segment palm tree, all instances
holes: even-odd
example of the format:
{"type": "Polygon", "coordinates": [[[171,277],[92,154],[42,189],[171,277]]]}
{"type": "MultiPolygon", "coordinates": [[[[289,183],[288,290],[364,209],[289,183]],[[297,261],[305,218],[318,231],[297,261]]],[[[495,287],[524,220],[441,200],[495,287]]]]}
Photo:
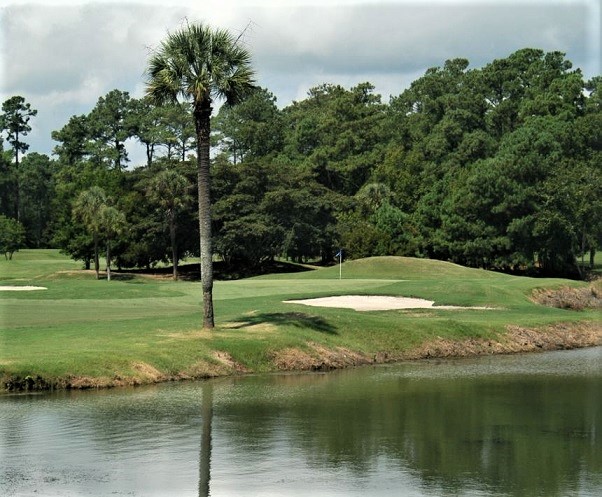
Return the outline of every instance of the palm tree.
{"type": "Polygon", "coordinates": [[[191,198],[188,194],[190,184],[186,177],[174,170],[164,170],[160,172],[151,180],[147,191],[151,201],[158,205],[165,213],[168,221],[172,253],[173,271],[173,279],[178,280],[178,259],[179,259],[176,235],[178,211],[185,207],[191,198]]]}
{"type": "Polygon", "coordinates": [[[89,189],[81,192],[74,203],[73,210],[74,217],[82,222],[88,231],[92,234],[94,243],[94,260],[96,275],[96,279],[99,279],[99,235],[101,227],[101,221],[99,215],[100,211],[107,205],[107,198],[103,189],[94,185],[89,189]]]}
{"type": "Polygon", "coordinates": [[[99,216],[99,224],[106,241],[106,265],[107,281],[111,281],[111,243],[114,238],[123,231],[125,224],[125,215],[115,207],[105,205],[100,209],[99,216]]]}
{"type": "Polygon", "coordinates": [[[239,40],[224,30],[214,29],[202,24],[187,24],[184,28],[168,35],[157,50],[150,57],[147,70],[148,76],[146,93],[156,104],[177,103],[179,98],[190,103],[197,137],[198,192],[201,268],[204,310],[203,328],[214,328],[214,319],[212,295],[213,281],[211,229],[210,175],[210,120],[214,99],[225,99],[227,104],[234,104],[241,100],[252,90],[254,81],[249,52],[240,45],[239,40]]]}

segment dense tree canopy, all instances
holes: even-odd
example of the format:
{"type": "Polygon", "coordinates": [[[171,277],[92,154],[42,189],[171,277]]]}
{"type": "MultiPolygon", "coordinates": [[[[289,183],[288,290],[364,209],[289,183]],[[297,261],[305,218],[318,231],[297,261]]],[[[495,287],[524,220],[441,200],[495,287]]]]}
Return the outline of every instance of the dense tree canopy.
{"type": "MultiPolygon", "coordinates": [[[[581,276],[602,244],[602,76],[586,81],[562,53],[527,48],[476,69],[460,57],[428,70],[386,104],[367,81],[348,89],[332,83],[311,88],[305,98],[280,109],[270,89],[250,87],[249,72],[220,69],[212,80],[188,63],[168,78],[168,44],[163,45],[151,67],[149,96],[139,100],[118,89],[106,94],[87,115],[74,116],[51,136],[57,142],[52,159],[28,150],[23,140],[35,111],[18,96],[3,105],[2,131],[6,141],[0,149],[0,214],[16,220],[15,185],[19,185],[19,215],[28,247],[56,245],[90,265],[99,242],[110,240],[111,251],[118,267],[149,267],[160,262],[176,263],[182,256],[199,254],[199,212],[189,198],[199,193],[197,161],[203,154],[203,199],[210,192],[213,210],[208,222],[214,239],[210,252],[231,265],[257,267],[278,257],[329,262],[342,246],[347,257],[393,254],[437,258],[477,267],[537,274],[581,276]],[[99,187],[125,217],[124,228],[109,232],[84,221],[81,194],[99,187]],[[146,162],[128,165],[125,143],[137,141],[146,150],[146,162]],[[199,116],[210,117],[213,101],[221,95],[230,102],[246,95],[238,105],[223,105],[209,124],[199,116]],[[241,87],[227,83],[229,77],[246,81],[241,87]],[[11,119],[21,122],[16,135],[11,119]],[[209,132],[214,152],[209,156],[209,132]]],[[[173,43],[187,46],[189,33],[182,32],[173,43]]],[[[196,41],[189,47],[202,51],[196,41]]]]}

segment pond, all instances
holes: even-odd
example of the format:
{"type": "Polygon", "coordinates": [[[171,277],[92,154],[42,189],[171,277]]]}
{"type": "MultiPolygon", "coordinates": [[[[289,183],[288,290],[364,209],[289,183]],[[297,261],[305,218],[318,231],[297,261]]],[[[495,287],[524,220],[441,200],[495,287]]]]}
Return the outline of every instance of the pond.
{"type": "Polygon", "coordinates": [[[283,496],[329,495],[334,496],[602,496],[602,347],[571,351],[455,360],[433,360],[322,373],[234,377],[195,383],[168,384],[134,389],[0,396],[0,496],[283,496]]]}

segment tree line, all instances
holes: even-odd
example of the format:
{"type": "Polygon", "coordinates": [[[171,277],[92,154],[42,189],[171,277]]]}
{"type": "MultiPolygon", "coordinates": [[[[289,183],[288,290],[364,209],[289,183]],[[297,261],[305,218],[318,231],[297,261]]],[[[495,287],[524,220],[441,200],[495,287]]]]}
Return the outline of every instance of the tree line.
{"type": "MultiPolygon", "coordinates": [[[[243,95],[225,95],[227,101],[210,120],[212,153],[204,149],[210,167],[212,254],[232,266],[258,267],[281,256],[297,261],[331,261],[340,248],[351,258],[379,255],[402,255],[434,258],[496,270],[579,277],[602,243],[602,76],[586,81],[561,52],[524,49],[473,70],[466,59],[447,60],[442,67],[430,68],[405,90],[385,103],[368,82],[349,88],[329,83],[312,88],[304,99],[279,109],[275,96],[266,88],[252,87],[243,95]]],[[[0,156],[0,244],[7,255],[19,247],[56,247],[98,271],[99,250],[119,268],[151,268],[160,262],[173,263],[176,278],[178,259],[199,253],[198,170],[198,101],[179,101],[168,92],[133,99],[126,91],[114,90],[101,97],[88,114],[73,117],[51,135],[56,144],[52,157],[29,151],[25,140],[36,111],[19,95],[3,102],[0,122],[4,140],[0,156]],[[137,141],[146,152],[144,164],[130,164],[125,143],[137,141]]]]}

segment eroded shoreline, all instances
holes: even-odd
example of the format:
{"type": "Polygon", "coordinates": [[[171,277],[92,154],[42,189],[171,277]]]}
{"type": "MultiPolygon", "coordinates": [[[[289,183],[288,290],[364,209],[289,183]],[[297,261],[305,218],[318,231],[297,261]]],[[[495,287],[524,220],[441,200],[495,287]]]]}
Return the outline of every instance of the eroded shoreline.
{"type": "MultiPolygon", "coordinates": [[[[507,331],[494,338],[468,338],[464,340],[437,338],[403,352],[379,351],[373,354],[365,354],[344,347],[328,348],[318,343],[307,343],[306,349],[286,348],[269,354],[271,372],[283,372],[326,371],[368,365],[437,358],[471,357],[540,352],[602,346],[602,323],[583,322],[579,323],[562,323],[539,328],[529,328],[511,325],[507,327],[507,331]]],[[[69,375],[64,377],[49,379],[34,374],[23,377],[11,376],[3,378],[0,394],[43,391],[96,389],[147,385],[165,382],[208,379],[218,377],[255,373],[254,371],[235,361],[226,352],[214,351],[214,362],[201,361],[188,370],[172,374],[165,374],[150,365],[140,362],[132,366],[139,373],[135,376],[93,377],[69,375]]]]}

